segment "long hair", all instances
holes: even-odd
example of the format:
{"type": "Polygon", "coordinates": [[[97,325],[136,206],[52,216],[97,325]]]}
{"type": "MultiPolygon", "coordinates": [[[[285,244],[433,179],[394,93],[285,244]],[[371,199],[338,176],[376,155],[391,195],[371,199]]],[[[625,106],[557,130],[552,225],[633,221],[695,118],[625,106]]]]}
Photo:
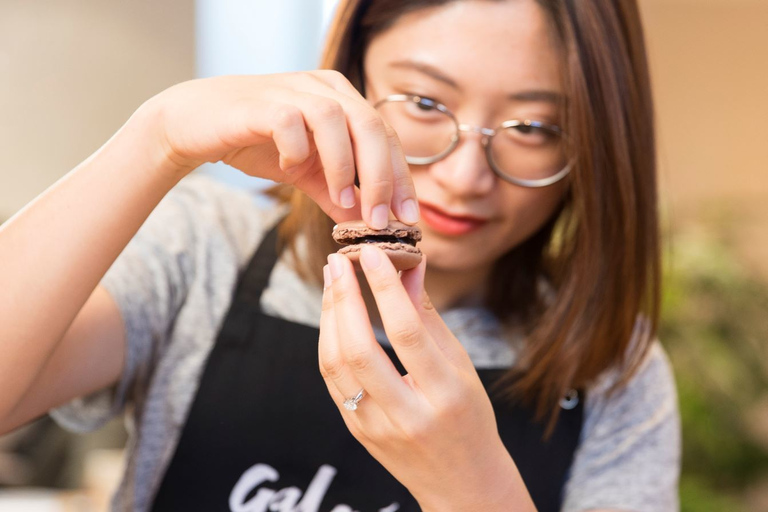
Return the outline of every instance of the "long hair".
{"type": "MultiPolygon", "coordinates": [[[[563,83],[567,99],[563,109],[563,126],[577,154],[564,204],[539,231],[496,261],[485,304],[504,324],[515,324],[527,333],[515,366],[502,381],[502,390],[535,406],[539,420],[548,416],[550,429],[556,421],[561,397],[572,388],[585,389],[606,369],[618,369],[621,375],[613,389],[623,386],[637,370],[655,334],[659,314],[660,264],[656,190],[654,116],[647,60],[639,12],[635,0],[536,0],[548,17],[552,33],[559,44],[563,83]]],[[[346,0],[339,6],[322,56],[321,68],[338,70],[363,92],[363,58],[369,42],[408,12],[461,0],[346,0]]],[[[335,250],[329,235],[332,223],[305,195],[279,187],[275,191],[293,206],[281,233],[290,248],[300,236],[306,237],[309,252],[296,262],[303,277],[318,280],[326,255],[335,250]]]]}

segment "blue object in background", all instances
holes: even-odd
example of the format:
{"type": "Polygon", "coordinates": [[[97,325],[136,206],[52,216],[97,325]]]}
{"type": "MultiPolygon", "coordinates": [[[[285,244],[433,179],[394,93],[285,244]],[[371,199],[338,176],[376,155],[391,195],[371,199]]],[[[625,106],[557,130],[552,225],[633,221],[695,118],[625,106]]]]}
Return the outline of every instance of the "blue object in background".
{"type": "MultiPolygon", "coordinates": [[[[199,78],[233,74],[262,74],[315,69],[319,59],[324,31],[337,0],[196,0],[196,73],[199,78]]],[[[200,171],[232,184],[249,188],[262,188],[270,182],[249,177],[221,163],[203,165],[200,171]]]]}

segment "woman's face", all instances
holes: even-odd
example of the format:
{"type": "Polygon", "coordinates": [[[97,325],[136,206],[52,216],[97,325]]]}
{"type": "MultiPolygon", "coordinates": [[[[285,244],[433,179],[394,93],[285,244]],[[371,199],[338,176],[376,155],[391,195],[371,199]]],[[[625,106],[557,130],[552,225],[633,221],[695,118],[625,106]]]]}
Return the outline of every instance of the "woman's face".
{"type": "MultiPolygon", "coordinates": [[[[447,106],[461,123],[494,129],[508,119],[530,119],[555,124],[559,123],[556,98],[563,94],[556,46],[549,33],[545,15],[534,0],[516,0],[500,1],[477,0],[452,2],[442,6],[424,9],[403,16],[393,27],[376,37],[371,43],[365,57],[366,93],[372,103],[393,94],[412,94],[432,99],[447,106]]],[[[411,169],[421,207],[423,238],[420,247],[429,259],[430,267],[450,272],[462,272],[482,275],[489,271],[494,261],[537,231],[556,210],[564,194],[565,180],[548,187],[536,189],[524,188],[499,179],[489,166],[479,134],[464,132],[453,152],[443,159],[428,165],[413,165],[411,169]]]]}

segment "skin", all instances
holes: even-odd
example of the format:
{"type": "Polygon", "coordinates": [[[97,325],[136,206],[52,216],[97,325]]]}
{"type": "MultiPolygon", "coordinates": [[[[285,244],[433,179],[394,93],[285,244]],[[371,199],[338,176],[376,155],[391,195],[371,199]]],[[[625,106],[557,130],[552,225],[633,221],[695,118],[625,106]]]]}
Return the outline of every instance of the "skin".
{"type": "MultiPolygon", "coordinates": [[[[370,101],[374,102],[390,94],[410,93],[428,97],[446,105],[462,123],[494,128],[507,119],[519,118],[553,122],[559,120],[556,106],[552,101],[515,99],[509,96],[531,91],[541,91],[562,96],[558,51],[549,34],[546,17],[534,1],[482,2],[454,2],[442,7],[423,10],[403,17],[395,26],[372,41],[365,59],[366,89],[370,101]]],[[[410,166],[419,201],[447,212],[478,217],[489,220],[484,226],[468,234],[453,236],[436,231],[423,221],[419,224],[424,234],[420,247],[430,260],[427,281],[432,299],[440,309],[479,292],[477,284],[486,281],[493,262],[539,229],[558,207],[567,184],[565,180],[549,187],[534,189],[519,187],[497,178],[488,165],[479,135],[464,133],[457,148],[444,159],[427,166],[410,166]]]]}
{"type": "MultiPolygon", "coordinates": [[[[467,354],[439,317],[441,307],[478,295],[496,259],[529,236],[551,216],[562,197],[564,184],[542,189],[524,189],[499,180],[490,169],[477,135],[466,136],[449,157],[427,166],[411,168],[419,200],[444,211],[488,220],[480,228],[461,236],[447,235],[421,221],[424,236],[420,246],[430,264],[403,273],[402,282],[382,252],[367,246],[361,252],[361,264],[368,286],[361,287],[347,258],[330,255],[326,269],[319,353],[320,370],[337,405],[363,388],[368,394],[355,413],[339,408],[352,434],[416,497],[423,510],[536,510],[516,467],[500,439],[490,401],[467,354]],[[401,378],[375,339],[367,310],[382,323],[408,374],[401,378]],[[425,272],[430,273],[429,298],[424,290],[425,272]]],[[[511,100],[510,95],[533,90],[561,94],[556,49],[549,42],[545,18],[533,1],[509,2],[458,2],[409,14],[372,41],[365,58],[366,90],[372,103],[390,94],[413,93],[436,99],[450,108],[463,122],[492,127],[516,116],[553,121],[557,113],[552,102],[511,100]]]]}
{"type": "MultiPolygon", "coordinates": [[[[348,259],[337,255],[330,256],[321,322],[320,369],[337,404],[363,387],[369,392],[355,414],[339,408],[351,431],[373,455],[413,492],[424,510],[534,510],[514,463],[497,436],[491,406],[466,353],[435,312],[443,306],[473,293],[473,285],[486,275],[493,260],[536,229],[554,208],[560,195],[556,188],[536,192],[496,183],[472,135],[466,137],[454,154],[442,162],[409,172],[396,136],[369,103],[393,87],[373,65],[388,63],[381,44],[386,36],[405,53],[440,64],[463,87],[440,98],[465,121],[491,127],[524,106],[507,105],[502,97],[523,87],[556,87],[545,54],[533,54],[531,33],[542,35],[542,19],[531,0],[502,2],[457,2],[443,8],[411,14],[375,42],[368,57],[371,98],[363,98],[342,75],[329,71],[197,80],[174,86],[146,102],[105,145],[0,227],[0,277],[4,290],[0,300],[0,431],[8,432],[52,408],[117,383],[124,368],[125,327],[116,305],[99,281],[163,197],[188,173],[203,162],[224,161],[250,175],[292,184],[312,198],[337,222],[362,218],[373,228],[385,226],[388,209],[409,225],[419,221],[414,182],[421,198],[446,208],[464,208],[491,218],[481,237],[485,251],[476,251],[470,240],[452,239],[424,228],[435,307],[424,290],[425,264],[399,276],[377,250],[368,247],[361,262],[382,322],[410,375],[400,379],[375,342],[360,286],[348,259]],[[449,36],[448,27],[461,28],[462,45],[449,36]],[[355,169],[361,182],[359,193],[351,189],[355,169]],[[403,46],[407,29],[413,37],[406,52],[403,46]]],[[[419,74],[396,79],[426,87],[419,74]]],[[[546,116],[545,106],[528,103],[531,114],[546,116]]]]}
{"type": "Polygon", "coordinates": [[[181,179],[203,162],[224,161],[250,175],[292,184],[307,194],[336,222],[363,218],[372,227],[385,227],[389,209],[404,223],[414,224],[419,218],[413,184],[396,137],[366,100],[336,71],[320,71],[262,76],[221,77],[178,84],[147,101],[106,144],[0,227],[0,279],[6,292],[0,295],[0,378],[0,433],[6,432],[74,398],[112,385],[119,379],[124,363],[125,327],[115,303],[98,282],[159,202],[181,179]],[[360,191],[347,198],[344,191],[354,184],[354,169],[360,177],[360,191]]]}
{"type": "MultiPolygon", "coordinates": [[[[447,306],[477,299],[496,259],[531,235],[556,211],[567,185],[563,182],[543,189],[524,189],[498,179],[488,165],[477,135],[465,135],[456,150],[442,161],[411,169],[419,200],[444,211],[485,218],[489,221],[469,234],[452,237],[422,221],[424,262],[399,276],[381,250],[370,246],[363,247],[360,259],[364,282],[346,258],[332,253],[324,270],[325,283],[319,352],[320,371],[350,431],[417,499],[423,511],[523,511],[535,509],[515,464],[500,440],[490,401],[465,350],[441,320],[438,311],[447,306]],[[401,377],[374,337],[372,325],[380,322],[408,375],[401,377]],[[343,401],[363,388],[367,394],[353,413],[342,408],[343,401]]],[[[405,15],[396,25],[372,41],[365,59],[366,90],[372,103],[390,94],[409,93],[436,99],[450,108],[461,122],[491,127],[511,118],[528,118],[557,123],[557,114],[553,101],[509,99],[511,95],[534,91],[562,94],[556,49],[548,37],[546,19],[534,1],[458,2],[405,15]]]]}

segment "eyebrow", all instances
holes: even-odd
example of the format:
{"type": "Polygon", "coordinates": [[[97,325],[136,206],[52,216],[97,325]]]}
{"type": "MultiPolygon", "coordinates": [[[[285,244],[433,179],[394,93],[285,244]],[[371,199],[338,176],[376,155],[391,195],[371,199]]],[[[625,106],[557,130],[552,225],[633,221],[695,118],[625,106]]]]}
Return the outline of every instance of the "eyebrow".
{"type": "Polygon", "coordinates": [[[460,91],[461,89],[457,82],[444,74],[436,68],[428,64],[410,60],[403,60],[399,61],[391,62],[390,66],[396,68],[400,68],[416,70],[448,85],[455,89],[460,91]]]}
{"type": "Polygon", "coordinates": [[[563,101],[564,97],[562,94],[556,92],[544,90],[530,90],[528,91],[523,91],[511,94],[508,97],[509,99],[522,102],[546,102],[558,105],[563,101]]]}
{"type": "MultiPolygon", "coordinates": [[[[401,60],[390,63],[390,67],[408,69],[418,71],[446,84],[460,92],[461,88],[457,82],[434,67],[428,64],[411,60],[401,60]]],[[[521,102],[545,102],[555,104],[560,104],[564,98],[562,94],[557,92],[545,90],[528,90],[514,93],[508,95],[509,100],[521,102]]]]}

